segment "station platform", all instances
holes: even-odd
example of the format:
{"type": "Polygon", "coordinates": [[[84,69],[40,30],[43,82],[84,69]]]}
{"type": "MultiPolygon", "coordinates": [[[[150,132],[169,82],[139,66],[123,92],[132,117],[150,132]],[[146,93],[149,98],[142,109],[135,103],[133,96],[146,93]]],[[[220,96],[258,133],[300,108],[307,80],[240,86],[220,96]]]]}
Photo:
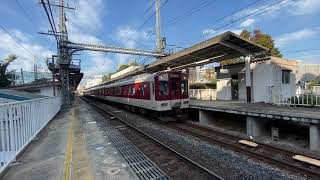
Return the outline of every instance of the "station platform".
{"type": "Polygon", "coordinates": [[[0,179],[11,180],[40,180],[75,179],[79,180],[104,179],[136,179],[130,170],[125,161],[114,146],[98,127],[96,120],[103,117],[96,113],[92,112],[93,110],[79,98],[75,98],[73,105],[59,112],[39,134],[26,148],[19,156],[16,160],[2,175],[0,179]]]}
{"type": "Polygon", "coordinates": [[[278,106],[262,103],[249,103],[241,101],[218,101],[196,100],[190,99],[190,108],[213,111],[229,113],[234,114],[239,114],[249,116],[263,117],[266,118],[279,119],[295,121],[316,124],[320,124],[320,114],[319,112],[320,108],[313,107],[311,108],[298,107],[278,106]]]}

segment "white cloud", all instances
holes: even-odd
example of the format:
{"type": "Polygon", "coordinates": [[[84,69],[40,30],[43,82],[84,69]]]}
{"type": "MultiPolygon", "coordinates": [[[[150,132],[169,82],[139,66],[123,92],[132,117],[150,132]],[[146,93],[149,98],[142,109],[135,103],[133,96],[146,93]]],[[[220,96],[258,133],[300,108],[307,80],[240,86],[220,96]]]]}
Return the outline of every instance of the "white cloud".
{"type": "Polygon", "coordinates": [[[1,41],[0,46],[1,56],[5,56],[12,53],[17,55],[18,59],[13,62],[8,68],[10,70],[23,68],[23,70],[28,70],[28,71],[32,70],[33,64],[33,58],[31,54],[29,53],[31,53],[36,56],[37,56],[36,60],[37,65],[42,65],[46,69],[45,59],[55,53],[40,44],[39,44],[31,42],[29,38],[28,38],[30,35],[24,33],[18,30],[11,30],[14,40],[6,33],[2,31],[0,31],[0,37],[1,41]],[[15,40],[18,41],[25,49],[24,49],[15,42],[15,40]]]}
{"type": "Polygon", "coordinates": [[[214,36],[216,33],[216,31],[212,29],[204,29],[202,32],[203,35],[206,36],[214,36]]]}
{"type": "Polygon", "coordinates": [[[320,1],[318,0],[299,0],[292,4],[290,9],[288,10],[292,13],[298,15],[303,15],[315,13],[319,13],[320,9],[320,1]]]}
{"type": "Polygon", "coordinates": [[[282,47],[288,44],[296,41],[300,41],[314,36],[319,33],[319,31],[316,27],[316,29],[304,29],[297,31],[289,33],[287,33],[275,38],[276,45],[280,47],[282,46],[282,47]]]}
{"type": "Polygon", "coordinates": [[[80,0],[78,1],[74,1],[75,7],[76,5],[76,10],[75,12],[71,12],[67,15],[70,20],[69,22],[68,20],[69,27],[69,31],[84,32],[93,32],[99,30],[103,25],[101,17],[105,10],[104,5],[104,1],[100,0],[89,0],[91,1],[85,0],[80,0]]]}
{"type": "Polygon", "coordinates": [[[139,41],[146,40],[147,34],[146,32],[142,31],[135,31],[132,27],[128,26],[122,26],[118,28],[116,32],[116,39],[127,48],[136,48],[137,42],[139,41]]]}
{"type": "Polygon", "coordinates": [[[288,14],[295,15],[307,15],[311,14],[318,13],[320,12],[320,1],[318,0],[298,0],[294,1],[290,0],[285,0],[278,3],[276,3],[280,1],[274,0],[270,1],[267,1],[267,3],[260,4],[256,6],[242,11],[238,13],[233,17],[231,18],[237,18],[257,12],[256,14],[254,15],[261,14],[262,16],[275,17],[281,14],[280,13],[280,12],[284,12],[288,14]],[[265,9],[261,12],[258,12],[258,11],[262,9],[265,9]],[[268,7],[269,6],[273,4],[275,4],[274,6],[268,7]]]}
{"type": "Polygon", "coordinates": [[[243,27],[248,27],[254,24],[255,20],[255,19],[250,18],[246,20],[239,25],[243,27]]]}

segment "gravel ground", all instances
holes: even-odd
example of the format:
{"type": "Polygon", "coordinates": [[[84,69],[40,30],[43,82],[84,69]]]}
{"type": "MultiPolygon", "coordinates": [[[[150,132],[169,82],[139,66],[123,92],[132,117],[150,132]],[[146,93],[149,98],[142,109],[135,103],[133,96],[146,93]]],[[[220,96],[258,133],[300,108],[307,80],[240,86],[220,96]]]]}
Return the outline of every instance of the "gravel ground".
{"type": "MultiPolygon", "coordinates": [[[[177,147],[179,152],[184,154],[213,171],[225,179],[296,179],[307,179],[303,175],[295,174],[274,167],[261,162],[255,162],[249,158],[232,151],[210,144],[193,137],[174,131],[167,127],[156,122],[148,120],[147,119],[128,112],[122,112],[122,116],[128,121],[154,137],[165,142],[172,147],[177,147]]],[[[112,111],[119,110],[116,108],[105,105],[103,106],[112,111]]]]}
{"type": "Polygon", "coordinates": [[[118,120],[111,120],[109,115],[104,114],[104,116],[108,122],[116,128],[123,135],[132,143],[137,147],[147,156],[155,163],[168,175],[175,180],[195,179],[194,180],[202,179],[200,180],[212,179],[216,179],[205,171],[195,166],[189,162],[178,156],[174,153],[168,150],[144,135],[129,127],[122,122],[118,120]]]}

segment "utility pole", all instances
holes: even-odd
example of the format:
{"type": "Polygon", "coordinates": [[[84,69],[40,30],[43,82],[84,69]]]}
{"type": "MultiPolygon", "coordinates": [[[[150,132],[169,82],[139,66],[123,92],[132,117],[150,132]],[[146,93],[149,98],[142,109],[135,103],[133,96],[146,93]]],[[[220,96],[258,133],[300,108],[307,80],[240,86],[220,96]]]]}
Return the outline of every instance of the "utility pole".
{"type": "Polygon", "coordinates": [[[157,51],[161,53],[165,52],[164,51],[164,47],[163,42],[161,35],[161,33],[160,29],[161,31],[160,12],[160,0],[155,0],[156,2],[155,1],[156,15],[156,30],[157,46],[157,51]]]}
{"type": "Polygon", "coordinates": [[[53,95],[56,96],[55,85],[55,61],[54,60],[55,56],[53,54],[52,56],[52,81],[53,91],[53,95]]]}
{"type": "Polygon", "coordinates": [[[70,97],[70,89],[69,74],[69,70],[68,70],[71,57],[71,56],[68,51],[67,46],[68,37],[67,36],[65,20],[66,19],[64,9],[64,0],[60,0],[60,6],[59,25],[59,31],[61,35],[59,38],[58,51],[58,60],[57,64],[59,67],[59,74],[61,79],[61,83],[62,91],[63,101],[66,105],[70,105],[71,104],[70,97]]]}
{"type": "Polygon", "coordinates": [[[36,58],[34,55],[33,62],[34,68],[33,66],[34,72],[34,81],[38,80],[37,79],[37,69],[36,62],[36,58]]]}
{"type": "Polygon", "coordinates": [[[23,69],[21,67],[21,72],[22,84],[24,84],[24,78],[23,69]]]}

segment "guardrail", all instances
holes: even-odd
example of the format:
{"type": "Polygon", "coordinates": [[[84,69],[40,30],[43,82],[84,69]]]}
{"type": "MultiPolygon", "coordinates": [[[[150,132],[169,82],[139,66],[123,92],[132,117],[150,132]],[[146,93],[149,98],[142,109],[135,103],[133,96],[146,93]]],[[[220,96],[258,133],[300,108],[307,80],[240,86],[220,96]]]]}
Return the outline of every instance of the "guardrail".
{"type": "Polygon", "coordinates": [[[16,157],[32,140],[47,124],[59,111],[61,106],[61,99],[58,95],[57,97],[49,97],[11,103],[3,104],[0,105],[0,173],[13,161],[14,161],[16,157]]]}
{"type": "Polygon", "coordinates": [[[320,107],[320,95],[315,93],[314,92],[309,90],[303,91],[298,91],[293,95],[290,94],[290,88],[281,86],[275,86],[277,87],[271,86],[267,86],[266,89],[266,98],[265,103],[270,103],[275,105],[292,106],[315,106],[320,107]]]}
{"type": "Polygon", "coordinates": [[[216,89],[190,89],[189,94],[189,95],[191,99],[206,100],[216,100],[216,94],[217,96],[216,89]]]}

